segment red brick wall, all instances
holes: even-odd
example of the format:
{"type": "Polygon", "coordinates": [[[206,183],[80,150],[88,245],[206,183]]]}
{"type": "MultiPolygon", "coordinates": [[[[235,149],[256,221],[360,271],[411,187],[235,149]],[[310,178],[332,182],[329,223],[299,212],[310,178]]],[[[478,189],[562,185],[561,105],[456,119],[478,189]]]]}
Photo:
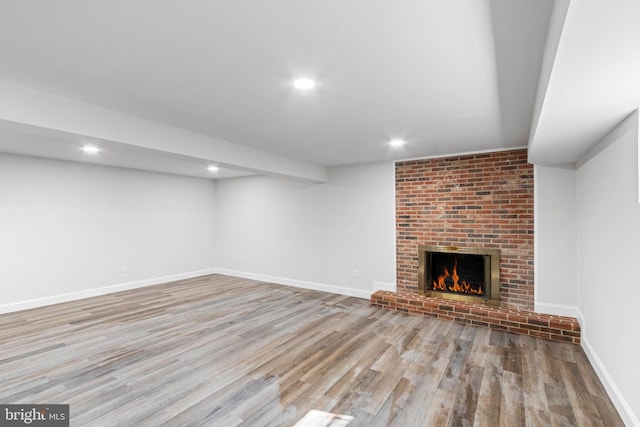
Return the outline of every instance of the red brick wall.
{"type": "Polygon", "coordinates": [[[500,276],[501,282],[501,303],[503,307],[528,310],[533,310],[534,305],[533,284],[534,277],[533,216],[533,166],[527,163],[527,152],[523,149],[509,151],[423,160],[400,162],[396,163],[396,234],[397,256],[397,290],[417,293],[418,267],[418,244],[424,244],[499,248],[501,252],[500,276]]]}

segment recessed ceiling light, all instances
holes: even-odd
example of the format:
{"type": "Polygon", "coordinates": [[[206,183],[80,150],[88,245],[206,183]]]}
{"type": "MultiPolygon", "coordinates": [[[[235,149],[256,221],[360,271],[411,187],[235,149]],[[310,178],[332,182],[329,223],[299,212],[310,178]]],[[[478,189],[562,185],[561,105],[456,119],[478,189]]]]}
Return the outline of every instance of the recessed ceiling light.
{"type": "Polygon", "coordinates": [[[389,142],[389,145],[392,147],[396,148],[404,146],[406,143],[406,141],[398,138],[399,139],[394,139],[389,142]]]}
{"type": "Polygon", "coordinates": [[[315,81],[309,78],[299,78],[295,80],[294,79],[293,84],[296,89],[303,90],[309,90],[313,89],[317,85],[315,81]]]}
{"type": "Polygon", "coordinates": [[[218,172],[220,168],[218,166],[214,165],[209,165],[211,166],[207,166],[209,167],[207,168],[209,172],[218,172]]]}
{"type": "Polygon", "coordinates": [[[83,152],[90,154],[96,154],[100,152],[101,151],[100,148],[94,145],[84,145],[82,148],[83,152]]]}

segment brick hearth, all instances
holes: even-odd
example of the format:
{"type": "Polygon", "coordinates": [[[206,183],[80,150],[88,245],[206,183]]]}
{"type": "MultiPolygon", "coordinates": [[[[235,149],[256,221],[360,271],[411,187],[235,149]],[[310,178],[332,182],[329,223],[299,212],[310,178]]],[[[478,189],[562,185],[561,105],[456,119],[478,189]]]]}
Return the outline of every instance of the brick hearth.
{"type": "Polygon", "coordinates": [[[475,304],[422,296],[418,294],[402,292],[378,291],[371,295],[371,301],[374,306],[395,311],[430,316],[445,320],[453,321],[496,329],[514,333],[558,341],[569,342],[579,344],[581,331],[579,322],[574,318],[544,314],[521,310],[493,307],[481,304],[475,304]]]}

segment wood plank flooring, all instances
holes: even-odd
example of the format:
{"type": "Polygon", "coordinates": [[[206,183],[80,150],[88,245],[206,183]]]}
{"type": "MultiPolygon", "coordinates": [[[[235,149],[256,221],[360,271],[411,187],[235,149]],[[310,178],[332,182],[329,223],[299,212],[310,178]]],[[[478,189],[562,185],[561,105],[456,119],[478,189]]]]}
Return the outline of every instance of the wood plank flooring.
{"type": "Polygon", "coordinates": [[[367,300],[217,275],[212,275],[0,316],[0,403],[70,403],[71,426],[292,426],[313,409],[355,417],[348,426],[623,426],[622,422],[580,347],[375,308],[367,300]]]}

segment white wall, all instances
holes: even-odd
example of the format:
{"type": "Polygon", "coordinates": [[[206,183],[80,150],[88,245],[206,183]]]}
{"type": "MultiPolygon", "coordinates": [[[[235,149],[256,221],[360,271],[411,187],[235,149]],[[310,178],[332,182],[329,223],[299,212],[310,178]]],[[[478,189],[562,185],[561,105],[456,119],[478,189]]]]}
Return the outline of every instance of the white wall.
{"type": "Polygon", "coordinates": [[[578,265],[578,304],[584,318],[583,329],[583,342],[586,352],[606,385],[610,395],[623,414],[628,425],[640,425],[640,394],[637,389],[640,382],[640,335],[637,330],[640,323],[640,276],[639,272],[640,256],[640,207],[638,200],[638,113],[633,117],[627,118],[598,148],[594,157],[582,164],[577,171],[578,265]]]}
{"type": "Polygon", "coordinates": [[[539,312],[577,317],[577,242],[576,199],[576,170],[535,165],[534,169],[535,183],[534,200],[535,212],[535,310],[539,312]]]}
{"type": "Polygon", "coordinates": [[[116,285],[147,284],[157,278],[171,278],[215,267],[214,229],[215,181],[4,154],[0,154],[0,276],[2,291],[0,295],[0,312],[40,305],[99,293],[96,289],[116,285]],[[129,272],[122,272],[125,264],[129,272]]]}
{"type": "Polygon", "coordinates": [[[217,234],[221,252],[218,256],[220,271],[243,276],[337,292],[368,298],[373,288],[395,288],[395,165],[390,162],[331,168],[328,183],[315,184],[286,180],[274,177],[248,177],[218,181],[217,193],[216,216],[219,227],[217,234]]]}

